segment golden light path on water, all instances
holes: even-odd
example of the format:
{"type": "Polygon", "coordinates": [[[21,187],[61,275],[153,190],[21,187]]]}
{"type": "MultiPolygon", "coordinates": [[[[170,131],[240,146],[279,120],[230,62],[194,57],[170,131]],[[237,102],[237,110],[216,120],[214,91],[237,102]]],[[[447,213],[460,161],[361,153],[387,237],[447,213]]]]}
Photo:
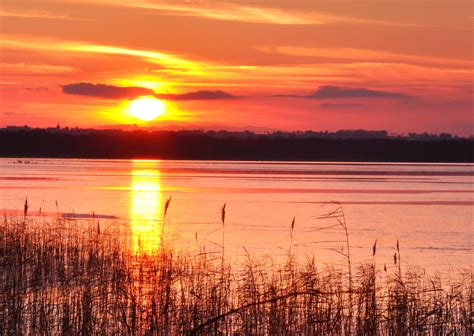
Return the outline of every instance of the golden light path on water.
{"type": "Polygon", "coordinates": [[[130,220],[132,252],[135,253],[139,252],[153,254],[159,251],[162,230],[162,194],[160,176],[160,171],[151,167],[144,162],[140,161],[134,161],[131,173],[130,220]]]}

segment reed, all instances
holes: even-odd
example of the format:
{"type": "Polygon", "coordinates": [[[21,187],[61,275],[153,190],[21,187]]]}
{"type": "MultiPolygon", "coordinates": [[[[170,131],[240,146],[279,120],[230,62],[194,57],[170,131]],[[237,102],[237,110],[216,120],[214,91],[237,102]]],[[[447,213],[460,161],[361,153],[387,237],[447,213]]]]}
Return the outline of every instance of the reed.
{"type": "MultiPolygon", "coordinates": [[[[372,248],[374,262],[347,269],[339,266],[319,268],[314,257],[301,262],[289,252],[287,262],[277,263],[267,259],[252,258],[249,254],[241,263],[231,265],[224,256],[224,248],[220,259],[201,247],[199,252],[176,251],[166,244],[161,244],[161,250],[153,255],[142,252],[132,253],[112,228],[96,222],[86,228],[78,221],[59,218],[44,223],[28,217],[26,210],[23,217],[5,217],[0,227],[0,335],[36,334],[51,335],[57,334],[182,335],[331,335],[348,334],[367,335],[386,334],[390,335],[447,334],[464,335],[473,334],[473,307],[472,272],[467,270],[448,278],[427,275],[423,270],[406,267],[402,276],[401,268],[389,268],[388,272],[379,271],[375,262],[377,243],[372,248]]],[[[223,227],[225,220],[225,206],[221,210],[223,227]]],[[[398,245],[396,263],[399,267],[400,248],[398,245]]],[[[345,254],[349,255],[348,243],[345,254]]]]}

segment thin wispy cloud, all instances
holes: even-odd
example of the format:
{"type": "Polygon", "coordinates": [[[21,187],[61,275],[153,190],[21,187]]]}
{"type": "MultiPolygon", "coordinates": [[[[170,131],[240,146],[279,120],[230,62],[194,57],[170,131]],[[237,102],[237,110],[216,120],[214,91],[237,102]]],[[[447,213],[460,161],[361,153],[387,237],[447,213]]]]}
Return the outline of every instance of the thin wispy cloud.
{"type": "Polygon", "coordinates": [[[91,43],[76,41],[67,41],[52,39],[30,39],[14,37],[8,37],[0,38],[3,48],[30,50],[65,52],[91,54],[116,55],[128,56],[143,59],[150,63],[162,65],[176,71],[184,71],[190,74],[197,75],[205,75],[205,71],[203,71],[204,63],[194,62],[178,56],[153,50],[144,50],[134,49],[116,46],[91,44],[91,43]]]}
{"type": "Polygon", "coordinates": [[[77,43],[73,44],[66,44],[62,46],[65,50],[78,51],[88,53],[109,54],[133,56],[142,58],[154,63],[168,65],[177,68],[197,69],[198,64],[184,59],[178,56],[177,56],[156,51],[144,50],[140,50],[120,47],[82,43],[77,43]]]}
{"type": "Polygon", "coordinates": [[[278,9],[270,8],[265,8],[237,5],[228,3],[214,4],[209,3],[198,6],[190,6],[163,4],[135,3],[131,5],[145,8],[159,10],[165,15],[175,15],[203,17],[217,20],[256,23],[262,23],[284,25],[316,25],[325,23],[323,16],[307,15],[292,13],[278,9]]]}
{"type": "Polygon", "coordinates": [[[65,20],[85,20],[81,18],[72,17],[68,14],[52,12],[48,11],[36,10],[9,10],[1,7],[0,12],[0,17],[22,18],[39,19],[65,20]]]}
{"type": "Polygon", "coordinates": [[[21,89],[28,91],[44,92],[49,91],[49,88],[42,86],[32,86],[28,87],[24,87],[21,89]]]}
{"type": "Polygon", "coordinates": [[[73,73],[78,71],[77,69],[67,66],[58,65],[38,64],[14,63],[8,63],[4,62],[0,64],[0,72],[5,75],[10,73],[23,74],[46,74],[44,75],[53,74],[60,74],[73,73]]]}
{"type": "MultiPolygon", "coordinates": [[[[145,9],[158,11],[161,15],[172,15],[200,17],[224,21],[229,21],[253,23],[260,23],[284,25],[316,25],[325,23],[325,16],[298,12],[266,7],[261,7],[245,5],[228,2],[219,2],[201,1],[197,3],[182,1],[165,2],[155,1],[131,0],[115,1],[109,0],[87,1],[93,4],[99,3],[106,5],[120,7],[128,7],[145,9]]],[[[74,0],[69,0],[69,2],[78,2],[74,0]]]]}
{"type": "MultiPolygon", "coordinates": [[[[406,22],[383,20],[370,19],[366,18],[337,15],[312,10],[308,11],[300,10],[291,10],[287,8],[279,8],[271,5],[259,6],[229,1],[209,1],[203,0],[198,2],[180,1],[158,1],[136,0],[124,0],[120,1],[108,0],[84,0],[92,4],[100,4],[119,7],[125,7],[138,8],[157,11],[162,15],[185,16],[200,17],[214,20],[266,24],[287,25],[318,25],[337,22],[360,24],[365,24],[391,26],[424,27],[428,27],[428,25],[412,22],[406,22]]],[[[69,0],[67,2],[78,3],[78,0],[69,0]]]]}
{"type": "Polygon", "coordinates": [[[419,64],[426,66],[461,67],[470,67],[474,66],[474,62],[470,59],[464,59],[446,58],[427,56],[402,54],[393,52],[388,52],[380,50],[335,47],[331,48],[317,47],[281,46],[267,47],[256,47],[259,51],[271,54],[279,54],[298,57],[317,58],[321,58],[333,60],[376,62],[419,64]]]}

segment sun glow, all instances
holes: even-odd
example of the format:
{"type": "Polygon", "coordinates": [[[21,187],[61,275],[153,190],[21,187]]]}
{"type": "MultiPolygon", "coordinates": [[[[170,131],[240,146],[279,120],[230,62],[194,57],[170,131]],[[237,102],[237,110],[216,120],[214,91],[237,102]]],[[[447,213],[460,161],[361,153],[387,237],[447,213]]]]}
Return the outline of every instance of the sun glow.
{"type": "Polygon", "coordinates": [[[166,109],[165,103],[158,99],[151,97],[141,97],[132,101],[129,107],[129,112],[135,117],[143,121],[150,121],[164,114],[166,109]]]}

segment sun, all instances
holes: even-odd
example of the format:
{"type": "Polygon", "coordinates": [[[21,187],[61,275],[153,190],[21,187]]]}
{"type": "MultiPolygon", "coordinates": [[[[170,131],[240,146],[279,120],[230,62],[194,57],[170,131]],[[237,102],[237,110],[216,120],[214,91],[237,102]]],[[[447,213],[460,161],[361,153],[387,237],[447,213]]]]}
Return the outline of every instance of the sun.
{"type": "Polygon", "coordinates": [[[134,100],[130,103],[129,112],[135,117],[143,121],[150,121],[164,114],[166,105],[162,101],[157,99],[150,96],[150,97],[144,96],[146,97],[141,97],[134,100]]]}

